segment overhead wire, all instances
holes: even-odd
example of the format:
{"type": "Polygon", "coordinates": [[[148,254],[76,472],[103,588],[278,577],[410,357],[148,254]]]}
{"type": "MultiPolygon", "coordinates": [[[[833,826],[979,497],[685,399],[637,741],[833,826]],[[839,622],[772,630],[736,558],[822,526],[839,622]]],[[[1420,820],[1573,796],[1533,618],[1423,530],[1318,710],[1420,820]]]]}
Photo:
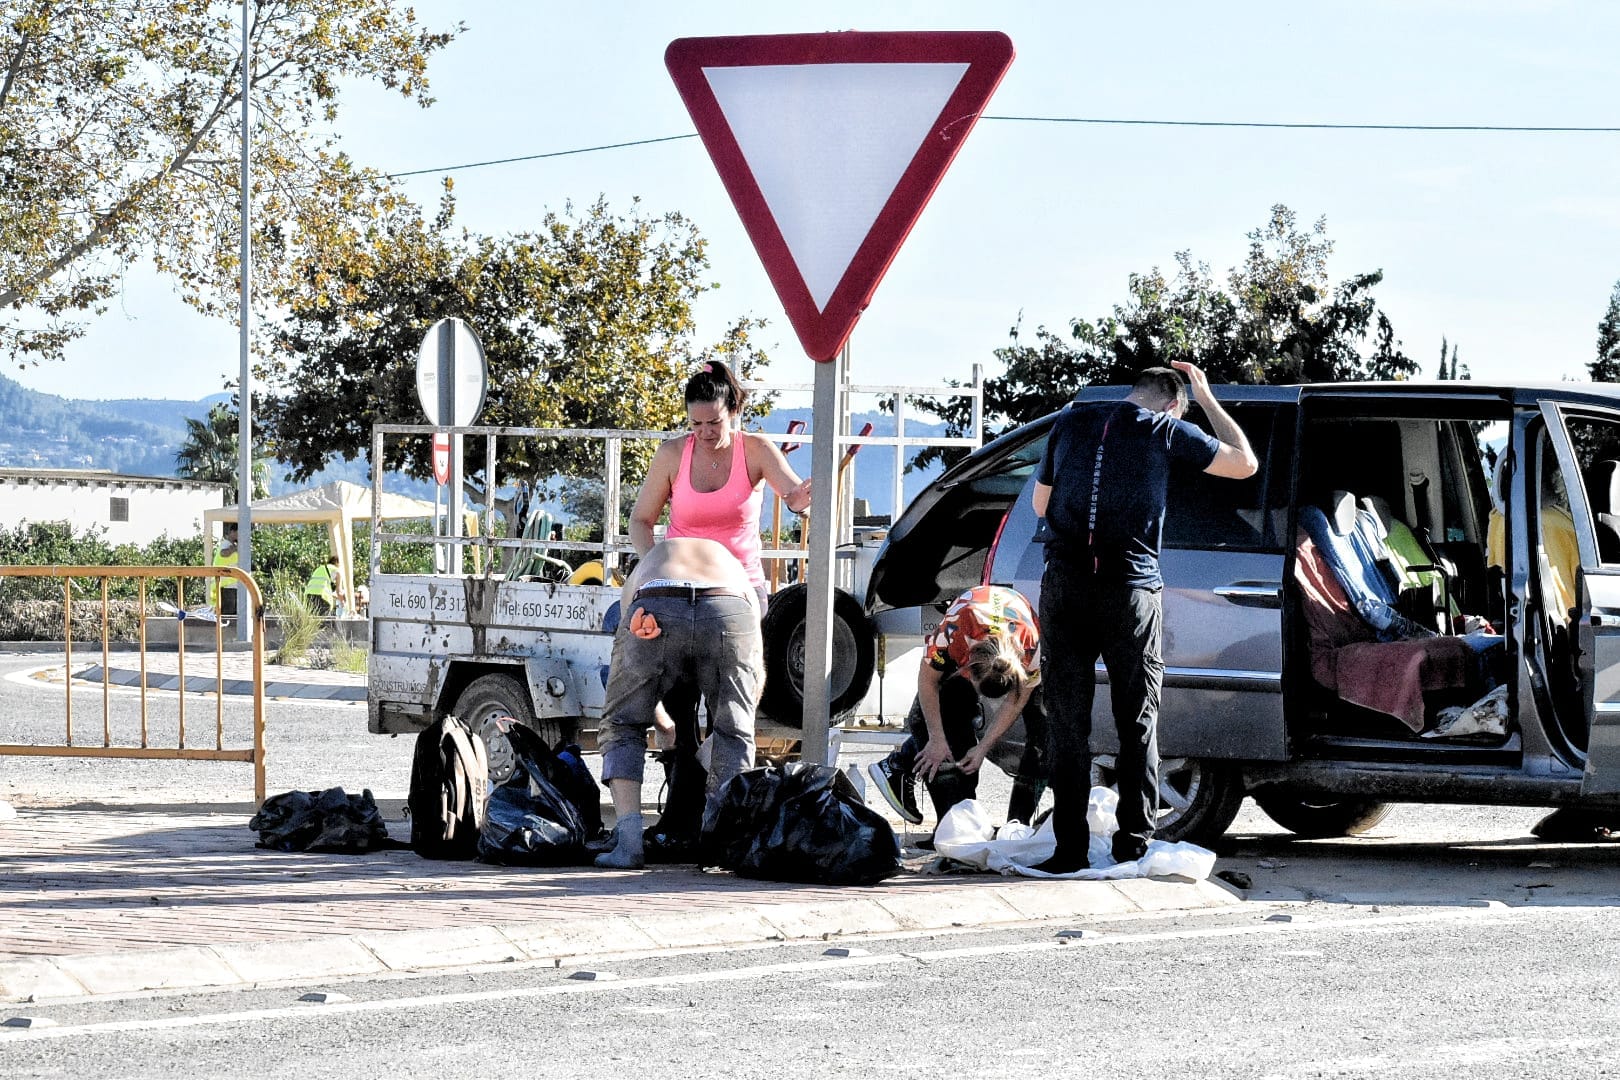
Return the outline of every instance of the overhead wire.
{"type": "MultiPolygon", "coordinates": [[[[1041,116],[984,115],[980,119],[989,121],[1097,125],[1298,130],[1399,131],[1429,133],[1581,134],[1620,134],[1620,126],[1361,123],[1180,120],[1041,116]]],[[[447,173],[491,166],[511,164],[694,139],[697,133],[676,135],[633,140],[444,166],[386,173],[387,178],[396,179],[422,175],[447,173]]]]}

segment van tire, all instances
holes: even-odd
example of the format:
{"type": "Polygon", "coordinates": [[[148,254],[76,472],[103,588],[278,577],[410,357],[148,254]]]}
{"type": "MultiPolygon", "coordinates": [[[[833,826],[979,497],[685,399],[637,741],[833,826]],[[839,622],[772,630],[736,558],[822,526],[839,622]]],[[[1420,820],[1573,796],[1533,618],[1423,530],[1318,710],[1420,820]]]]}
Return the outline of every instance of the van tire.
{"type": "MultiPolygon", "coordinates": [[[[803,726],[804,658],[808,599],[805,585],[801,582],[771,595],[762,627],[766,678],[760,711],[778,722],[795,727],[803,726]]],[[[834,590],[832,681],[834,695],[830,712],[836,717],[851,710],[867,694],[875,669],[876,647],[874,631],[860,604],[846,592],[834,590]]]]}
{"type": "Polygon", "coordinates": [[[456,699],[453,713],[484,740],[489,760],[489,779],[492,784],[502,782],[512,774],[514,758],[509,741],[494,722],[496,717],[508,716],[533,730],[551,746],[562,739],[563,733],[556,722],[537,720],[525,684],[514,676],[505,674],[486,674],[472,681],[456,699]]]}
{"type": "Polygon", "coordinates": [[[1257,790],[1253,796],[1257,805],[1273,822],[1301,838],[1320,839],[1359,835],[1371,829],[1386,817],[1391,808],[1390,804],[1368,799],[1332,799],[1307,797],[1293,787],[1272,786],[1257,790]]]}
{"type": "MultiPolygon", "coordinates": [[[[1160,765],[1160,814],[1155,827],[1155,838],[1171,843],[1186,841],[1208,848],[1221,837],[1237,815],[1245,794],[1241,774],[1235,767],[1218,761],[1188,757],[1162,759],[1160,765]]],[[[1093,762],[1092,784],[1117,788],[1113,755],[1099,755],[1093,762]]]]}

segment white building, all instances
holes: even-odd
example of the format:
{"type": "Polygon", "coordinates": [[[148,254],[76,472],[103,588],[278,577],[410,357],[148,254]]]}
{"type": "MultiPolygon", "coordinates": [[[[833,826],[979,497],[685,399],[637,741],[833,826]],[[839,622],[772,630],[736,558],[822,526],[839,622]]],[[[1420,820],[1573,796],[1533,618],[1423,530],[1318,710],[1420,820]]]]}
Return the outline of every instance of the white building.
{"type": "Polygon", "coordinates": [[[77,536],[99,528],[106,543],[144,545],[164,534],[179,538],[200,535],[205,511],[224,505],[226,485],[175,478],[124,475],[102,470],[88,470],[0,467],[0,528],[13,529],[23,523],[66,522],[77,536]]]}

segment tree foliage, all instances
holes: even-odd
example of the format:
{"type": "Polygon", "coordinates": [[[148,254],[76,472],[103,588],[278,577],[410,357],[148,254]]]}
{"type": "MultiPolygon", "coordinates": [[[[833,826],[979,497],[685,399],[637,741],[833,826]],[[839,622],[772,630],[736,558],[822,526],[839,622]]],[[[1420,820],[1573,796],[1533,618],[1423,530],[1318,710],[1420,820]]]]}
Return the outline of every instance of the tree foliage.
{"type": "MultiPolygon", "coordinates": [[[[707,289],[705,243],[692,224],[676,213],[615,212],[601,199],[587,208],[545,213],[538,230],[499,237],[479,236],[453,227],[454,202],[448,190],[434,221],[404,206],[369,223],[363,237],[307,264],[263,373],[270,395],[261,407],[279,459],[288,465],[293,479],[307,479],[334,456],[369,458],[374,424],[426,424],[416,392],[416,357],[425,332],[441,318],[460,317],[471,325],[485,350],[489,384],[480,426],[668,431],[684,418],[680,389],[695,362],[710,358],[737,362],[746,376],[765,360],[749,339],[760,323],[743,318],[719,342],[700,351],[695,344],[691,303],[707,289]]],[[[540,489],[558,475],[601,476],[603,445],[597,440],[504,439],[499,446],[498,483],[526,481],[540,489]]],[[[387,440],[384,466],[422,478],[431,475],[428,439],[387,440]]],[[[624,475],[628,484],[640,478],[654,445],[625,443],[624,475]]],[[[482,490],[484,440],[467,439],[465,462],[475,493],[482,490]]]]}
{"type": "Polygon", "coordinates": [[[1599,323],[1595,359],[1587,366],[1592,380],[1609,382],[1620,381],[1620,282],[1616,282],[1605,315],[1599,323]]]}
{"type": "MultiPolygon", "coordinates": [[[[65,345],[84,331],[79,316],[103,312],[126,267],[143,256],[174,281],[182,298],[204,313],[234,313],[239,263],[241,4],[218,0],[11,0],[0,11],[0,311],[0,350],[21,364],[59,358],[65,345]]],[[[256,0],[250,24],[255,293],[270,298],[317,237],[324,245],[344,236],[351,223],[399,203],[386,180],[340,154],[331,130],[344,80],[370,79],[428,105],[426,64],[452,34],[424,30],[409,8],[383,0],[256,0]]]]}
{"type": "MultiPolygon", "coordinates": [[[[1250,233],[1248,255],[1221,282],[1186,250],[1177,254],[1175,275],[1168,277],[1158,268],[1129,276],[1126,300],[1096,319],[1072,318],[1066,338],[1042,325],[1026,340],[1020,322],[1011,329],[1009,343],[995,352],[1004,372],[985,381],[983,410],[989,438],[1062,407],[1084,386],[1130,383],[1141,369],[1181,360],[1199,364],[1214,383],[1277,384],[1411,377],[1419,366],[1403,352],[1388,317],[1378,309],[1371,290],[1383,279],[1381,271],[1363,272],[1333,284],[1326,268],[1332,249],[1324,218],[1302,230],[1292,209],[1274,205],[1266,224],[1250,233]]],[[[964,399],[920,398],[918,403],[944,420],[954,436],[965,433],[971,421],[971,403],[964,399]]],[[[911,467],[962,457],[963,451],[932,448],[918,455],[911,467]]]]}
{"type": "MultiPolygon", "coordinates": [[[[185,417],[187,433],[176,455],[176,476],[189,479],[227,484],[226,505],[238,502],[239,450],[240,411],[218,402],[210,410],[206,420],[185,417]]],[[[252,466],[252,499],[259,499],[268,496],[269,458],[259,441],[255,439],[252,466]]]]}

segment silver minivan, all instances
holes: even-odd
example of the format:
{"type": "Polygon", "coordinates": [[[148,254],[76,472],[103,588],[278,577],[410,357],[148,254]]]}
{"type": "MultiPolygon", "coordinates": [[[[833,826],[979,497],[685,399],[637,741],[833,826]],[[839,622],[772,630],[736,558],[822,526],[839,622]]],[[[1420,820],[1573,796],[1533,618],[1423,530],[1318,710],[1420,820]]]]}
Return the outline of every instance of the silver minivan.
{"type": "MultiPolygon", "coordinates": [[[[1620,821],[1620,388],[1588,384],[1508,388],[1464,381],[1216,388],[1217,396],[1249,436],[1262,467],[1250,480],[1173,477],[1163,539],[1165,675],[1160,719],[1162,837],[1208,842],[1226,831],[1246,794],[1280,825],[1304,836],[1348,835],[1371,828],[1395,801],[1614,808],[1620,821]],[[1404,718],[1363,705],[1345,672],[1403,674],[1421,648],[1323,643],[1320,597],[1305,584],[1318,559],[1301,524],[1346,498],[1416,538],[1427,560],[1404,568],[1424,586],[1401,595],[1443,639],[1480,624],[1499,637],[1467,672],[1432,671],[1410,686],[1421,715],[1404,718]],[[1494,724],[1457,724],[1495,708],[1494,724]],[[1322,662],[1343,647],[1340,665],[1322,662]]],[[[875,564],[866,601],[869,613],[918,607],[926,627],[961,590],[984,582],[1014,586],[1038,603],[1043,556],[1030,490],[1055,414],[1013,430],[953,466],[907,507],[875,564]]],[[[1107,693],[1098,693],[1092,727],[1099,779],[1105,782],[1116,749],[1107,693]]],[[[1118,400],[1129,388],[1087,388],[1078,401],[1118,400]]],[[[1437,642],[1433,655],[1456,653],[1455,642],[1437,642]]]]}

